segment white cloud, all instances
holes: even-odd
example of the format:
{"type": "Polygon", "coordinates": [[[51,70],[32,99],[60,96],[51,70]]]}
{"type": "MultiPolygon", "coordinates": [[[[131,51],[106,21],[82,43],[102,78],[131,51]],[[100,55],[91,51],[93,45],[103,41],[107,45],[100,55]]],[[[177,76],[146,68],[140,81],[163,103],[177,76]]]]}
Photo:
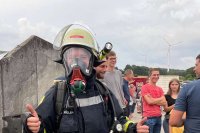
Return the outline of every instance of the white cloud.
{"type": "Polygon", "coordinates": [[[19,18],[16,25],[11,25],[3,23],[0,26],[0,35],[1,43],[0,41],[1,50],[10,50],[14,48],[14,47],[22,42],[32,35],[35,35],[40,37],[52,43],[53,43],[54,38],[59,29],[58,29],[55,27],[47,24],[43,22],[33,23],[32,23],[26,18],[19,18]]]}
{"type": "Polygon", "coordinates": [[[18,26],[20,38],[25,38],[23,37],[27,38],[29,36],[34,35],[32,34],[39,36],[44,39],[46,39],[52,42],[54,40],[52,40],[58,29],[57,29],[53,26],[47,24],[43,22],[39,22],[35,24],[33,24],[26,18],[20,18],[18,21],[18,26]]]}
{"type": "MultiPolygon", "coordinates": [[[[195,59],[197,55],[195,57],[191,56],[192,57],[187,56],[189,57],[184,57],[179,60],[181,60],[183,64],[185,64],[188,68],[194,66],[195,62],[195,59]]],[[[181,63],[179,66],[181,67],[181,63]]]]}
{"type": "Polygon", "coordinates": [[[184,59],[191,57],[195,58],[199,51],[200,47],[199,43],[200,39],[200,0],[149,0],[141,1],[135,0],[119,1],[113,0],[109,1],[105,0],[97,1],[87,0],[78,2],[73,0],[63,1],[65,0],[49,1],[45,0],[41,1],[37,0],[30,0],[26,1],[22,0],[17,0],[14,2],[11,0],[0,0],[1,3],[0,8],[0,38],[1,42],[0,43],[1,49],[5,50],[10,49],[19,44],[30,36],[34,34],[52,43],[57,32],[67,24],[77,21],[87,24],[96,34],[101,48],[108,41],[112,41],[114,48],[118,55],[118,66],[123,69],[126,64],[130,64],[154,66],[167,67],[167,52],[168,44],[162,39],[165,38],[172,44],[179,42],[183,42],[178,47],[172,47],[171,54],[171,66],[175,68],[185,69],[193,65],[192,61],[185,62],[184,59]],[[147,57],[145,63],[145,56],[147,57]]]}

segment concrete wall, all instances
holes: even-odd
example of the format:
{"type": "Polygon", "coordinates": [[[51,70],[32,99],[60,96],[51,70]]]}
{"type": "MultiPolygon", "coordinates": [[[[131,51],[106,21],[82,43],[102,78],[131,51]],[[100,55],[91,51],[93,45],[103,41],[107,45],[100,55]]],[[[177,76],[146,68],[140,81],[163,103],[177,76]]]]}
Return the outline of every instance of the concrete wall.
{"type": "MultiPolygon", "coordinates": [[[[26,40],[26,41],[19,45],[13,50],[6,55],[5,57],[0,60],[0,83],[1,81],[0,88],[0,117],[12,115],[19,114],[25,111],[25,105],[28,103],[32,103],[36,107],[39,100],[46,91],[53,83],[53,79],[59,76],[64,74],[64,71],[61,65],[57,64],[52,60],[58,58],[58,51],[54,51],[52,44],[36,36],[32,36],[26,40]]],[[[0,130],[6,123],[1,120],[0,123],[0,130]]]]}
{"type": "Polygon", "coordinates": [[[175,78],[179,80],[179,76],[177,75],[160,75],[159,79],[157,83],[158,87],[159,85],[163,90],[165,95],[167,93],[168,89],[168,85],[171,79],[175,78]]]}

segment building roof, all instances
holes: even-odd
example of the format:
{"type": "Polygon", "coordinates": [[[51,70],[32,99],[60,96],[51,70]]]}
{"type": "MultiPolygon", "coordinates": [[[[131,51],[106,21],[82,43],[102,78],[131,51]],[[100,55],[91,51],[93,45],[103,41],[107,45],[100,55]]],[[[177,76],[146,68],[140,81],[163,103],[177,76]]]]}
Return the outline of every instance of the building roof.
{"type": "Polygon", "coordinates": [[[1,54],[0,55],[0,61],[5,55],[9,52],[6,52],[1,54]]]}

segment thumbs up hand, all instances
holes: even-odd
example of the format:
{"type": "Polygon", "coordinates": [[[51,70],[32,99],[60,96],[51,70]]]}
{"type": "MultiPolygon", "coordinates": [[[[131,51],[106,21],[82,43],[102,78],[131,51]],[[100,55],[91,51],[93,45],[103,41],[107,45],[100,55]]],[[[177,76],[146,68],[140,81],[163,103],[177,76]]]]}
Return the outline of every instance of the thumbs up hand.
{"type": "Polygon", "coordinates": [[[32,131],[34,133],[38,133],[39,131],[41,122],[40,121],[37,113],[33,107],[32,105],[28,104],[26,106],[27,112],[28,110],[31,114],[31,118],[30,116],[27,120],[27,123],[26,123],[30,131],[32,131]]]}

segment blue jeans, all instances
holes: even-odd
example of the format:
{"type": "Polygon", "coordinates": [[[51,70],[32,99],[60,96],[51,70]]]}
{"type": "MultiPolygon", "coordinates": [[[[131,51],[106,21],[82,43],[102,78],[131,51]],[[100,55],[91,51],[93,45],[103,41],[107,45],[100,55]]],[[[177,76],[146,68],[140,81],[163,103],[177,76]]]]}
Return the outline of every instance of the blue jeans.
{"type": "Polygon", "coordinates": [[[161,117],[146,117],[148,118],[146,122],[145,121],[145,125],[148,125],[149,127],[149,133],[160,133],[161,131],[161,125],[162,121],[161,123],[161,117]]]}
{"type": "Polygon", "coordinates": [[[169,119],[164,118],[163,123],[163,128],[165,133],[169,133],[169,119]]]}

